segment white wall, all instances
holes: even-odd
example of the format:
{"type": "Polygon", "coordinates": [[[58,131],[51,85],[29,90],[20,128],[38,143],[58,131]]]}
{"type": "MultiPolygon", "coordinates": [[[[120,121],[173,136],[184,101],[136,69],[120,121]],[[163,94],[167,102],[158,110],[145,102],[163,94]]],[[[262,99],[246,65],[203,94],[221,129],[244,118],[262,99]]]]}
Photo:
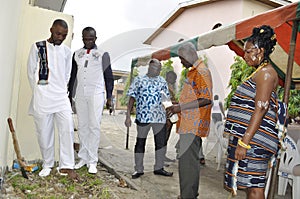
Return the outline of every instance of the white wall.
{"type": "Polygon", "coordinates": [[[11,136],[8,129],[6,121],[8,117],[12,117],[22,154],[22,156],[27,160],[39,159],[41,157],[35,133],[33,119],[28,116],[27,112],[31,96],[31,90],[27,78],[27,59],[30,48],[33,42],[49,38],[50,34],[50,27],[55,19],[60,18],[66,20],[69,26],[69,34],[65,43],[70,46],[72,37],[73,23],[73,17],[65,14],[27,5],[27,1],[11,0],[3,4],[0,9],[0,15],[1,19],[10,19],[8,20],[1,20],[0,24],[2,28],[0,33],[1,49],[0,55],[1,69],[0,77],[2,82],[0,86],[1,90],[0,117],[0,166],[11,166],[12,162],[15,157],[11,136]]]}
{"type": "Polygon", "coordinates": [[[170,31],[176,32],[179,36],[183,35],[186,37],[190,38],[194,37],[211,30],[215,24],[220,23],[224,25],[228,25],[242,17],[243,8],[242,1],[231,0],[219,1],[199,6],[192,8],[186,10],[179,16],[162,32],[152,41],[151,46],[159,46],[163,47],[171,45],[178,42],[179,37],[174,39],[170,37],[170,33],[175,34],[170,31]]]}
{"type": "Polygon", "coordinates": [[[0,98],[0,167],[7,165],[7,153],[8,139],[10,135],[8,129],[7,121],[7,117],[10,116],[10,110],[12,98],[13,82],[15,69],[15,65],[17,46],[17,42],[20,20],[21,10],[24,5],[24,1],[15,0],[11,0],[2,2],[0,8],[0,25],[1,29],[0,34],[0,42],[1,46],[0,51],[0,77],[1,81],[0,88],[1,97],[0,98]]]}
{"type": "Polygon", "coordinates": [[[270,6],[260,2],[246,1],[244,1],[243,6],[243,18],[246,18],[251,17],[258,14],[265,12],[269,10],[274,9],[274,8],[270,6]]]}

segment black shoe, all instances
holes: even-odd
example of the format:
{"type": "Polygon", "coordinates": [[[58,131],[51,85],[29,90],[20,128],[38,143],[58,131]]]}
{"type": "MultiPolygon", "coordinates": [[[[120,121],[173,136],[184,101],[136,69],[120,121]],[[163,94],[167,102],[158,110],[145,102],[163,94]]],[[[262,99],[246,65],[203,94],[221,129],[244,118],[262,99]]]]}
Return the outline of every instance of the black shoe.
{"type": "Polygon", "coordinates": [[[138,173],[140,172],[135,171],[132,175],[132,179],[136,179],[145,174],[143,173],[145,172],[138,173]]]}
{"type": "Polygon", "coordinates": [[[175,162],[175,159],[171,159],[167,157],[165,157],[164,161],[167,162],[175,162]]]}
{"type": "Polygon", "coordinates": [[[159,175],[166,176],[170,177],[173,176],[173,172],[168,172],[164,170],[164,168],[158,170],[156,170],[153,172],[155,175],[159,175]]]}
{"type": "Polygon", "coordinates": [[[200,159],[200,164],[203,165],[205,165],[205,159],[203,158],[200,159]]]}

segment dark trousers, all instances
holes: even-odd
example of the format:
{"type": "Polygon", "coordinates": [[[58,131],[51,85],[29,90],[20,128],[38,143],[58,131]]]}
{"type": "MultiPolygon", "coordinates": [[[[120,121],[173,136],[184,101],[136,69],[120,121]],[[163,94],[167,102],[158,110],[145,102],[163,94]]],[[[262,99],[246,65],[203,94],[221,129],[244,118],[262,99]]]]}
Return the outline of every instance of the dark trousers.
{"type": "Polygon", "coordinates": [[[171,119],[167,119],[166,122],[166,144],[168,142],[171,132],[173,124],[170,120],[171,119]]]}
{"type": "Polygon", "coordinates": [[[137,125],[137,135],[136,142],[134,150],[135,156],[135,171],[139,172],[143,172],[144,170],[143,160],[144,158],[145,148],[147,136],[151,127],[154,135],[155,147],[155,161],[154,170],[158,170],[163,168],[164,164],[164,159],[166,152],[166,127],[164,123],[141,123],[137,121],[136,123],[137,125]]]}
{"type": "Polygon", "coordinates": [[[220,113],[212,113],[212,119],[214,123],[219,122],[217,121],[222,121],[222,114],[220,113]]]}
{"type": "Polygon", "coordinates": [[[198,195],[199,182],[200,176],[200,172],[199,151],[201,147],[202,143],[202,142],[201,138],[192,134],[180,134],[179,145],[179,167],[178,165],[179,172],[180,190],[180,194],[182,199],[196,199],[198,195]]]}

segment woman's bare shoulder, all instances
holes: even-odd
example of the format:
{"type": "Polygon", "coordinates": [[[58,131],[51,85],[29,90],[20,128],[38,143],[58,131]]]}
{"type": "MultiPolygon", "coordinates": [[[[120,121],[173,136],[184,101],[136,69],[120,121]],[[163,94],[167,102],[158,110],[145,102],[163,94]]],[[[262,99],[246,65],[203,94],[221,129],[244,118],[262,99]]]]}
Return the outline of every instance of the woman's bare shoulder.
{"type": "Polygon", "coordinates": [[[274,88],[276,88],[278,84],[278,75],[276,71],[272,65],[270,64],[268,64],[268,65],[261,69],[261,70],[258,74],[256,78],[256,81],[260,83],[268,84],[272,84],[274,88]]]}

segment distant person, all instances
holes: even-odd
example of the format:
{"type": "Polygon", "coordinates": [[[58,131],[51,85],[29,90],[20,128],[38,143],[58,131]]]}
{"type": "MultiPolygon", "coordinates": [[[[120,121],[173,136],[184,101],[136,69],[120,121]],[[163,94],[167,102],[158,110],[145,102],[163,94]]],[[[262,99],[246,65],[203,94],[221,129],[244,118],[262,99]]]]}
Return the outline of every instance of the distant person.
{"type": "Polygon", "coordinates": [[[78,155],[80,161],[75,165],[75,169],[78,169],[85,165],[88,167],[88,172],[92,174],[97,174],[98,151],[100,140],[100,125],[105,99],[105,90],[106,92],[106,107],[111,109],[112,103],[112,94],[114,83],[109,54],[98,47],[95,43],[97,38],[95,29],[91,27],[87,27],[82,30],[82,38],[84,46],[75,52],[73,56],[71,77],[69,85],[69,96],[72,96],[73,90],[76,90],[75,98],[75,102],[78,119],[78,132],[80,144],[78,155]],[[77,87],[73,89],[75,80],[77,81],[77,87]]]}
{"type": "Polygon", "coordinates": [[[192,43],[188,42],[182,44],[178,49],[178,55],[184,67],[188,68],[187,78],[183,86],[179,99],[179,103],[167,108],[167,114],[169,117],[178,112],[179,119],[177,123],[177,132],[180,136],[179,141],[179,162],[178,167],[179,171],[180,195],[178,198],[182,199],[193,198],[197,198],[199,194],[198,191],[199,186],[200,170],[199,152],[202,146],[202,141],[201,137],[207,137],[210,129],[211,108],[212,98],[212,80],[210,71],[204,63],[198,56],[196,49],[192,43]]]}
{"type": "Polygon", "coordinates": [[[166,119],[166,113],[161,102],[161,91],[164,91],[168,95],[169,95],[167,83],[163,77],[159,76],[161,69],[161,63],[156,59],[150,59],[149,66],[147,74],[141,77],[136,77],[134,81],[131,85],[128,91],[129,101],[127,107],[127,111],[125,123],[126,128],[131,126],[131,121],[130,114],[136,100],[136,114],[137,136],[134,151],[135,167],[135,171],[132,175],[133,180],[134,179],[138,178],[144,174],[144,167],[143,162],[147,137],[151,127],[153,131],[155,144],[155,158],[154,175],[171,176],[174,174],[163,169],[166,150],[166,131],[165,127],[166,119]]]}
{"type": "Polygon", "coordinates": [[[50,29],[51,35],[49,39],[34,43],[31,48],[29,55],[27,72],[30,85],[33,93],[29,109],[29,114],[33,115],[37,133],[38,141],[43,160],[43,167],[38,176],[45,177],[49,175],[55,163],[55,147],[54,142],[55,134],[54,130],[56,125],[58,130],[59,138],[59,162],[58,171],[63,175],[69,175],[72,179],[76,179],[78,177],[74,170],[73,128],[72,112],[70,103],[68,99],[67,90],[67,85],[70,77],[72,53],[70,49],[62,43],[65,39],[68,33],[68,25],[63,19],[56,19],[53,23],[50,29]]]}
{"type": "Polygon", "coordinates": [[[238,86],[231,100],[226,119],[224,131],[230,135],[229,139],[228,152],[225,177],[225,188],[231,191],[233,195],[237,195],[237,189],[242,189],[246,190],[248,199],[261,199],[265,198],[264,194],[266,183],[266,176],[270,160],[273,155],[277,153],[279,143],[278,132],[276,125],[278,117],[278,97],[276,93],[279,79],[276,71],[272,64],[269,56],[273,51],[276,44],[276,36],[274,31],[270,26],[264,25],[253,29],[252,34],[247,40],[244,45],[244,59],[248,65],[256,68],[256,71],[238,86]]]}
{"type": "Polygon", "coordinates": [[[116,100],[115,95],[112,95],[112,99],[111,106],[109,109],[109,113],[111,116],[111,114],[115,115],[116,100]]]}
{"type": "MultiPolygon", "coordinates": [[[[176,84],[177,75],[174,71],[170,71],[166,73],[166,80],[168,85],[168,89],[170,94],[170,99],[173,104],[174,104],[178,103],[175,96],[176,95],[175,82],[176,84]]],[[[171,133],[171,131],[173,126],[173,122],[171,122],[170,118],[167,117],[166,124],[166,142],[167,144],[171,133]]],[[[171,159],[166,156],[165,157],[165,161],[168,162],[173,162],[176,160],[172,159],[171,159]]]]}
{"type": "Polygon", "coordinates": [[[212,115],[212,119],[214,124],[219,121],[223,121],[224,116],[225,116],[224,110],[222,102],[219,101],[219,97],[218,95],[214,95],[214,99],[211,113],[212,115]]]}

